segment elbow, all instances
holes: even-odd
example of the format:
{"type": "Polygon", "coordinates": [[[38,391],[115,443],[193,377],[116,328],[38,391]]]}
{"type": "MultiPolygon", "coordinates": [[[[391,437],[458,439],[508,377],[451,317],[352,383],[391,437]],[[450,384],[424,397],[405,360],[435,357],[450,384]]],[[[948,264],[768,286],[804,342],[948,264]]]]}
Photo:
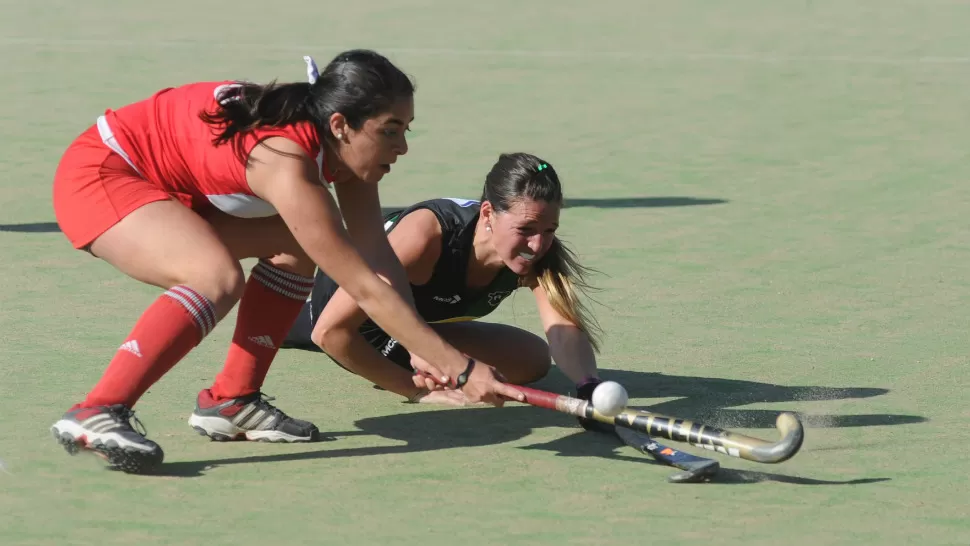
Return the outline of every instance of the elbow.
{"type": "Polygon", "coordinates": [[[550,325],[545,328],[546,337],[550,345],[558,345],[569,344],[575,340],[579,336],[586,336],[578,327],[570,323],[563,322],[561,323],[555,323],[550,325]]]}

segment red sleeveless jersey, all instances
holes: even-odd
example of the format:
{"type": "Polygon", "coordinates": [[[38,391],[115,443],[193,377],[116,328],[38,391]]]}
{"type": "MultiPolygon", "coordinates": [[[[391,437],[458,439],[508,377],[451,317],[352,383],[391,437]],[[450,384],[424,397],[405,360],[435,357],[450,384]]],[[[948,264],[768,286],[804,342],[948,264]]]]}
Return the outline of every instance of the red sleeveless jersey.
{"type": "Polygon", "coordinates": [[[215,111],[218,105],[217,98],[221,91],[237,82],[222,81],[196,83],[161,90],[147,99],[105,113],[98,121],[98,129],[104,142],[127,161],[142,177],[170,194],[188,197],[193,209],[200,210],[212,206],[237,217],[263,217],[277,214],[273,206],[254,195],[246,180],[245,161],[253,147],[266,138],[285,137],[297,143],[309,157],[315,158],[320,168],[321,180],[333,181],[323,163],[323,153],[317,129],[309,121],[278,128],[259,128],[238,136],[238,149],[231,144],[215,145],[216,128],[204,122],[199,115],[204,111],[215,111]]]}

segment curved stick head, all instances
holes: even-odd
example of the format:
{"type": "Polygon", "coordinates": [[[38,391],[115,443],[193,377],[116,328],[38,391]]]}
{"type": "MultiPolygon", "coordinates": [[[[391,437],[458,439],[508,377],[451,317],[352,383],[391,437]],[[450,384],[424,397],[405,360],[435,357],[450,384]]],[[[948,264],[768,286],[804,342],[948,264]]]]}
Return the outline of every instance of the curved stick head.
{"type": "Polygon", "coordinates": [[[750,458],[756,462],[767,463],[778,463],[788,460],[798,452],[802,445],[804,438],[804,432],[803,425],[795,414],[788,412],[783,412],[777,417],[776,426],[782,436],[780,442],[754,447],[750,451],[750,458]]]}

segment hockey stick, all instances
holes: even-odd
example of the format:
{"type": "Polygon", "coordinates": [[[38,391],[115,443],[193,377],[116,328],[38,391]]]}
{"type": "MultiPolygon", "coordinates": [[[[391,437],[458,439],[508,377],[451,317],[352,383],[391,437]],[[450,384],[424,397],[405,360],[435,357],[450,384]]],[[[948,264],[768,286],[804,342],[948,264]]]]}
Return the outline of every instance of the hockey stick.
{"type": "Polygon", "coordinates": [[[595,410],[588,401],[526,387],[509,385],[525,394],[527,404],[557,411],[641,432],[654,437],[660,437],[685,443],[731,456],[759,463],[780,463],[794,456],[801,447],[804,437],[803,425],[794,414],[787,412],[780,413],[775,424],[783,439],[774,443],[737,433],[727,431],[691,421],[653,413],[626,409],[614,417],[606,416],[595,410]]]}
{"type": "Polygon", "coordinates": [[[676,450],[661,444],[646,434],[623,427],[615,427],[615,433],[625,444],[641,452],[649,455],[659,462],[679,469],[684,471],[669,476],[668,481],[675,483],[695,483],[710,480],[716,475],[720,468],[719,461],[676,450]]]}

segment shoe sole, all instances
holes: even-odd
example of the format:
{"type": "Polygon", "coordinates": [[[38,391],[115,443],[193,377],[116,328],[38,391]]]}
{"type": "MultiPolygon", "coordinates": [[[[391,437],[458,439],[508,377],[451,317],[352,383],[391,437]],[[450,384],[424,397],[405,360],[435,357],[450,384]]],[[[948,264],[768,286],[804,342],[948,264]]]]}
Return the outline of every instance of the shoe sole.
{"type": "Polygon", "coordinates": [[[101,457],[110,465],[130,474],[144,474],[149,473],[162,463],[165,455],[160,447],[150,451],[134,447],[127,447],[123,445],[124,441],[119,442],[116,435],[106,435],[100,436],[83,431],[80,435],[68,429],[76,428],[81,429],[73,422],[57,422],[50,430],[55,440],[62,445],[68,454],[73,456],[83,451],[89,451],[101,457]],[[93,435],[93,439],[88,438],[93,435]]]}
{"type": "Polygon", "coordinates": [[[211,417],[201,416],[193,413],[188,420],[189,425],[201,435],[208,437],[212,440],[221,442],[230,441],[252,441],[276,443],[303,443],[316,441],[320,434],[316,430],[309,436],[296,436],[273,430],[246,430],[231,424],[226,419],[219,417],[211,417]]]}

